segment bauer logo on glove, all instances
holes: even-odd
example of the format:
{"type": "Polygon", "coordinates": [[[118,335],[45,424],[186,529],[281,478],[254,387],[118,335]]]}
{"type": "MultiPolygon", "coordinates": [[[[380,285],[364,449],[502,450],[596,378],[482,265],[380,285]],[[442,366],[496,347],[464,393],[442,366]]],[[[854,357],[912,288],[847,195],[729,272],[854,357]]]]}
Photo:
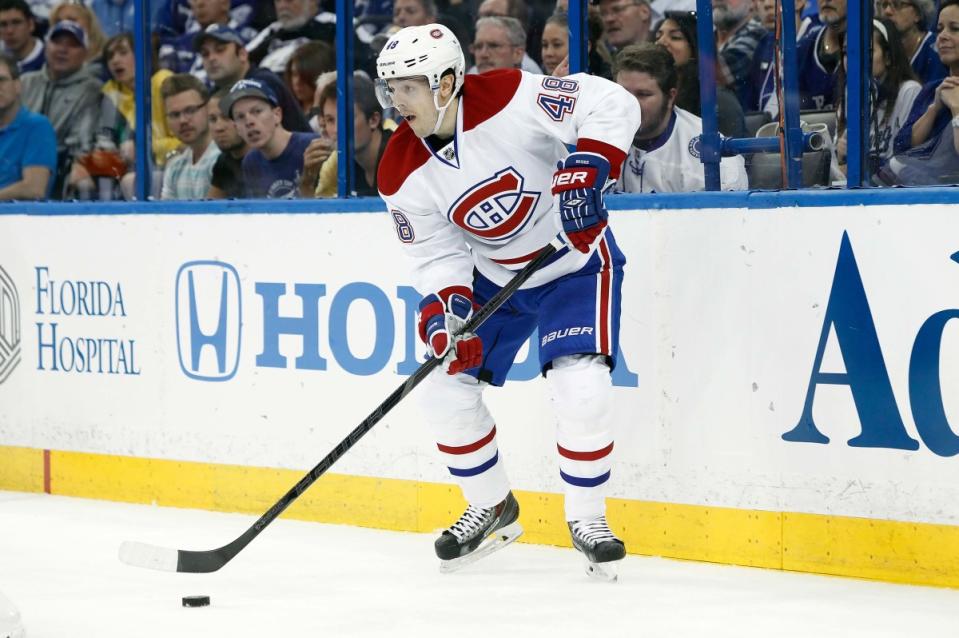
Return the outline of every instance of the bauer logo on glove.
{"type": "Polygon", "coordinates": [[[420,303],[419,336],[427,345],[432,356],[443,359],[443,369],[450,375],[480,366],[482,360],[482,341],[475,333],[462,333],[463,328],[472,316],[473,310],[472,292],[467,288],[457,287],[444,289],[438,293],[427,295],[420,303]]]}

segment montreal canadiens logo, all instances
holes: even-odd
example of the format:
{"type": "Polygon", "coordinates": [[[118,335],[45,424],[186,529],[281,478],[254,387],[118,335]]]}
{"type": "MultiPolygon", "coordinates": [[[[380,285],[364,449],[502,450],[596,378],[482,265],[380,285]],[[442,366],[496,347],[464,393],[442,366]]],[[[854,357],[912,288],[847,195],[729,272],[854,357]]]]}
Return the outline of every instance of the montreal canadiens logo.
{"type": "Polygon", "coordinates": [[[523,190],[524,178],[513,168],[509,167],[497,173],[492,177],[474,186],[457,200],[450,208],[448,214],[450,221],[473,235],[490,242],[497,242],[511,238],[521,231],[529,221],[540,196],[539,192],[523,190]]]}

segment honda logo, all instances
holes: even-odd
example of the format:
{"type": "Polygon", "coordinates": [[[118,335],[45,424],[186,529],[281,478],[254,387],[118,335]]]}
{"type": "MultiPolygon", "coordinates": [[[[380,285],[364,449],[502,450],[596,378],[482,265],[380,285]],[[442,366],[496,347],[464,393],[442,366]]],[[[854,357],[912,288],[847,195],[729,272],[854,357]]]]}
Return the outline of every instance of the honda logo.
{"type": "Polygon", "coordinates": [[[181,369],[189,378],[206,381],[226,381],[234,376],[238,367],[240,352],[242,322],[240,282],[236,269],[232,265],[222,262],[201,260],[188,262],[182,265],[177,273],[175,293],[177,344],[181,369]]]}
{"type": "Polygon", "coordinates": [[[21,337],[19,297],[12,278],[0,267],[0,383],[4,382],[19,362],[21,337]]]}

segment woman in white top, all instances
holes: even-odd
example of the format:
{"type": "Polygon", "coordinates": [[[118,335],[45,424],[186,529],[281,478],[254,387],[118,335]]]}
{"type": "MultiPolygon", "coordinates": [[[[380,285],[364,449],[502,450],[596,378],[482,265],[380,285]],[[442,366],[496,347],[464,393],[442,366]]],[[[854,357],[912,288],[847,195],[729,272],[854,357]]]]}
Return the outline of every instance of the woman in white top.
{"type": "MultiPolygon", "coordinates": [[[[867,156],[868,164],[864,169],[865,174],[872,175],[893,156],[893,140],[906,120],[921,86],[916,80],[909,59],[905,54],[899,34],[893,23],[887,19],[873,19],[872,58],[870,110],[871,114],[868,122],[869,144],[867,156]]],[[[846,65],[845,43],[843,43],[843,63],[837,78],[837,93],[839,98],[835,144],[832,165],[833,184],[845,183],[847,158],[846,65]]]]}

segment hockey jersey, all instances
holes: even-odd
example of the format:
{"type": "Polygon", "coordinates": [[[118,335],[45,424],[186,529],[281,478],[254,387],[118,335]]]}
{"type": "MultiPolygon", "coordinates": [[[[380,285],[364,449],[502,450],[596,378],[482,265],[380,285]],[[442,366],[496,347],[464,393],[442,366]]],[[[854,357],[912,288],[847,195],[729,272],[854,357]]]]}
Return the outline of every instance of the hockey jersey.
{"type": "MultiPolygon", "coordinates": [[[[628,147],[641,121],[638,101],[618,84],[585,73],[558,78],[511,69],[466,76],[457,111],[455,135],[436,152],[404,122],[392,136],[378,168],[378,189],[387,206],[396,234],[414,260],[414,283],[423,294],[453,286],[472,286],[474,268],[498,285],[503,285],[559,233],[562,226],[551,193],[551,180],[559,162],[568,155],[567,145],[576,145],[577,150],[597,153],[609,159],[613,178],[618,176],[628,147]]],[[[526,282],[525,288],[535,287],[581,268],[590,256],[565,247],[526,282]]]]}
{"type": "MultiPolygon", "coordinates": [[[[687,111],[675,107],[667,129],[657,138],[636,143],[630,148],[617,189],[632,193],[652,193],[704,191],[705,187],[705,177],[704,166],[700,159],[700,143],[702,132],[702,119],[687,111]]],[[[722,158],[720,164],[721,190],[748,190],[748,180],[742,155],[722,158]]]]}

